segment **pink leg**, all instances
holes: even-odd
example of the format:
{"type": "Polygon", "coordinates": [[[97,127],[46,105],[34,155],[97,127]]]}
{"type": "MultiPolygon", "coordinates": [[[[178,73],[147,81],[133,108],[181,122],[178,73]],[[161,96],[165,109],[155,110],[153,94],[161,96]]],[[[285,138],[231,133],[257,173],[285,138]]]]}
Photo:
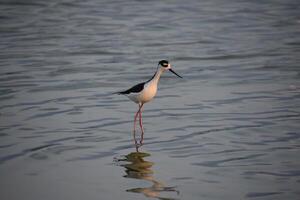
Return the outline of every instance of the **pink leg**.
{"type": "Polygon", "coordinates": [[[140,104],[139,107],[139,108],[135,115],[134,120],[134,126],[133,133],[135,144],[137,144],[136,135],[135,136],[136,128],[136,120],[141,108],[140,104]]]}
{"type": "Polygon", "coordinates": [[[135,131],[133,132],[134,142],[136,146],[137,144],[137,143],[135,131]]]}
{"type": "Polygon", "coordinates": [[[143,144],[144,136],[144,132],[142,120],[142,110],[141,110],[143,106],[143,104],[141,104],[139,115],[139,122],[142,134],[141,133],[141,137],[140,144],[143,144]]]}
{"type": "Polygon", "coordinates": [[[134,127],[133,131],[135,132],[136,124],[136,120],[139,113],[139,110],[138,110],[135,115],[134,120],[134,127]]]}

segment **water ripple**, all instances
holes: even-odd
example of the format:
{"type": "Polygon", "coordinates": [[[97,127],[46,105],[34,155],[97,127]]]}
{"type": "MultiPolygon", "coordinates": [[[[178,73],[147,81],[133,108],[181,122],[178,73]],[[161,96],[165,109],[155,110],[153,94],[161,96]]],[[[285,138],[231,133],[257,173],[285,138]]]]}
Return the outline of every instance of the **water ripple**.
{"type": "Polygon", "coordinates": [[[57,145],[58,144],[46,144],[48,145],[44,145],[28,149],[26,149],[20,152],[11,154],[4,156],[0,157],[0,164],[2,164],[13,159],[15,159],[19,157],[25,156],[26,154],[41,150],[49,147],[57,145]]]}
{"type": "Polygon", "coordinates": [[[269,196],[273,196],[276,195],[274,196],[281,194],[283,194],[283,192],[259,192],[261,193],[257,192],[251,192],[253,193],[248,193],[246,196],[246,197],[251,198],[256,198],[269,196]]]}
{"type": "MultiPolygon", "coordinates": [[[[208,161],[197,163],[191,163],[194,165],[208,167],[223,167],[228,165],[232,166],[233,165],[247,165],[247,163],[243,164],[230,164],[231,163],[240,163],[238,162],[234,162],[237,161],[251,160],[253,159],[264,156],[266,154],[252,154],[254,155],[250,155],[241,157],[237,157],[225,159],[219,160],[208,161]],[[227,164],[228,162],[229,164],[227,164]]],[[[244,163],[243,161],[242,163],[244,163]]]]}
{"type": "MultiPolygon", "coordinates": [[[[232,1],[221,4],[217,1],[160,1],[73,1],[4,0],[0,2],[1,23],[0,40],[0,150],[1,197],[5,199],[41,199],[46,196],[52,199],[76,199],[83,198],[98,199],[100,194],[102,199],[135,199],[142,195],[164,199],[233,199],[254,198],[297,199],[299,195],[299,167],[300,137],[299,133],[300,105],[299,52],[300,48],[299,31],[299,1],[278,2],[232,1]],[[185,78],[179,79],[166,71],[161,78],[157,95],[154,101],[146,104],[143,111],[144,133],[144,145],[137,148],[132,140],[133,117],[138,107],[125,97],[114,93],[151,78],[160,59],[168,59],[176,71],[185,78]],[[141,168],[154,163],[153,174],[128,169],[126,164],[135,164],[141,168]],[[113,157],[130,159],[121,169],[113,165],[113,157]],[[161,186],[157,177],[177,187],[161,186]],[[149,152],[149,162],[141,162],[145,155],[143,151],[149,152]],[[12,186],[19,189],[17,193],[11,190],[12,186]],[[150,183],[150,188],[140,185],[150,183]],[[65,188],[58,192],[54,188],[65,188]]],[[[141,137],[139,130],[136,137],[141,137]]]]}

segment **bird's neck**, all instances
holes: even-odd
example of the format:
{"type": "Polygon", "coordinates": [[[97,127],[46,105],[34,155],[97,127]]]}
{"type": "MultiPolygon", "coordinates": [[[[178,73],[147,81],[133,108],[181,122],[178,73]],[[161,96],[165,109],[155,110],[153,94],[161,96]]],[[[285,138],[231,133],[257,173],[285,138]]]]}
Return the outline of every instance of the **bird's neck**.
{"type": "Polygon", "coordinates": [[[160,77],[164,71],[162,68],[158,68],[152,79],[149,81],[154,83],[157,84],[158,84],[160,77]]]}

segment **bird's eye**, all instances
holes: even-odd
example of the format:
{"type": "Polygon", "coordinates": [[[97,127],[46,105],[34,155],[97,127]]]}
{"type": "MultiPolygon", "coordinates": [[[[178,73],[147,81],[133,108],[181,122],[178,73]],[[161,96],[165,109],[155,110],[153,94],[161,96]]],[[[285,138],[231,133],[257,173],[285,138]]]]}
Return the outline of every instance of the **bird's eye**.
{"type": "Polygon", "coordinates": [[[159,62],[159,66],[160,65],[164,67],[168,67],[168,61],[166,60],[162,60],[159,62]]]}

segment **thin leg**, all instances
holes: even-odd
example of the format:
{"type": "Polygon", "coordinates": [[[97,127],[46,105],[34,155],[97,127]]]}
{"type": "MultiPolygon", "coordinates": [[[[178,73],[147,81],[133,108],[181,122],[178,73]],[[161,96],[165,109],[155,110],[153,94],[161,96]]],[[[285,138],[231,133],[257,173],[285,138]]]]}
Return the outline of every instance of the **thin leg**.
{"type": "Polygon", "coordinates": [[[136,120],[139,114],[141,107],[139,104],[139,108],[135,115],[134,120],[134,127],[133,131],[134,141],[136,145],[137,143],[136,136],[135,131],[136,133],[136,120]]]}
{"type": "Polygon", "coordinates": [[[139,117],[139,122],[142,134],[141,133],[141,137],[140,144],[143,144],[144,136],[144,132],[142,120],[142,108],[144,104],[142,104],[140,108],[139,117]]]}
{"type": "Polygon", "coordinates": [[[135,133],[136,124],[136,121],[137,117],[139,114],[141,107],[141,105],[139,105],[139,108],[135,115],[134,120],[134,129],[133,129],[135,133]]]}
{"type": "Polygon", "coordinates": [[[133,136],[135,145],[137,145],[136,134],[135,133],[135,129],[133,132],[133,136]]]}
{"type": "Polygon", "coordinates": [[[139,114],[139,123],[142,133],[144,132],[142,120],[142,109],[143,105],[142,103],[141,108],[139,114]]]}

